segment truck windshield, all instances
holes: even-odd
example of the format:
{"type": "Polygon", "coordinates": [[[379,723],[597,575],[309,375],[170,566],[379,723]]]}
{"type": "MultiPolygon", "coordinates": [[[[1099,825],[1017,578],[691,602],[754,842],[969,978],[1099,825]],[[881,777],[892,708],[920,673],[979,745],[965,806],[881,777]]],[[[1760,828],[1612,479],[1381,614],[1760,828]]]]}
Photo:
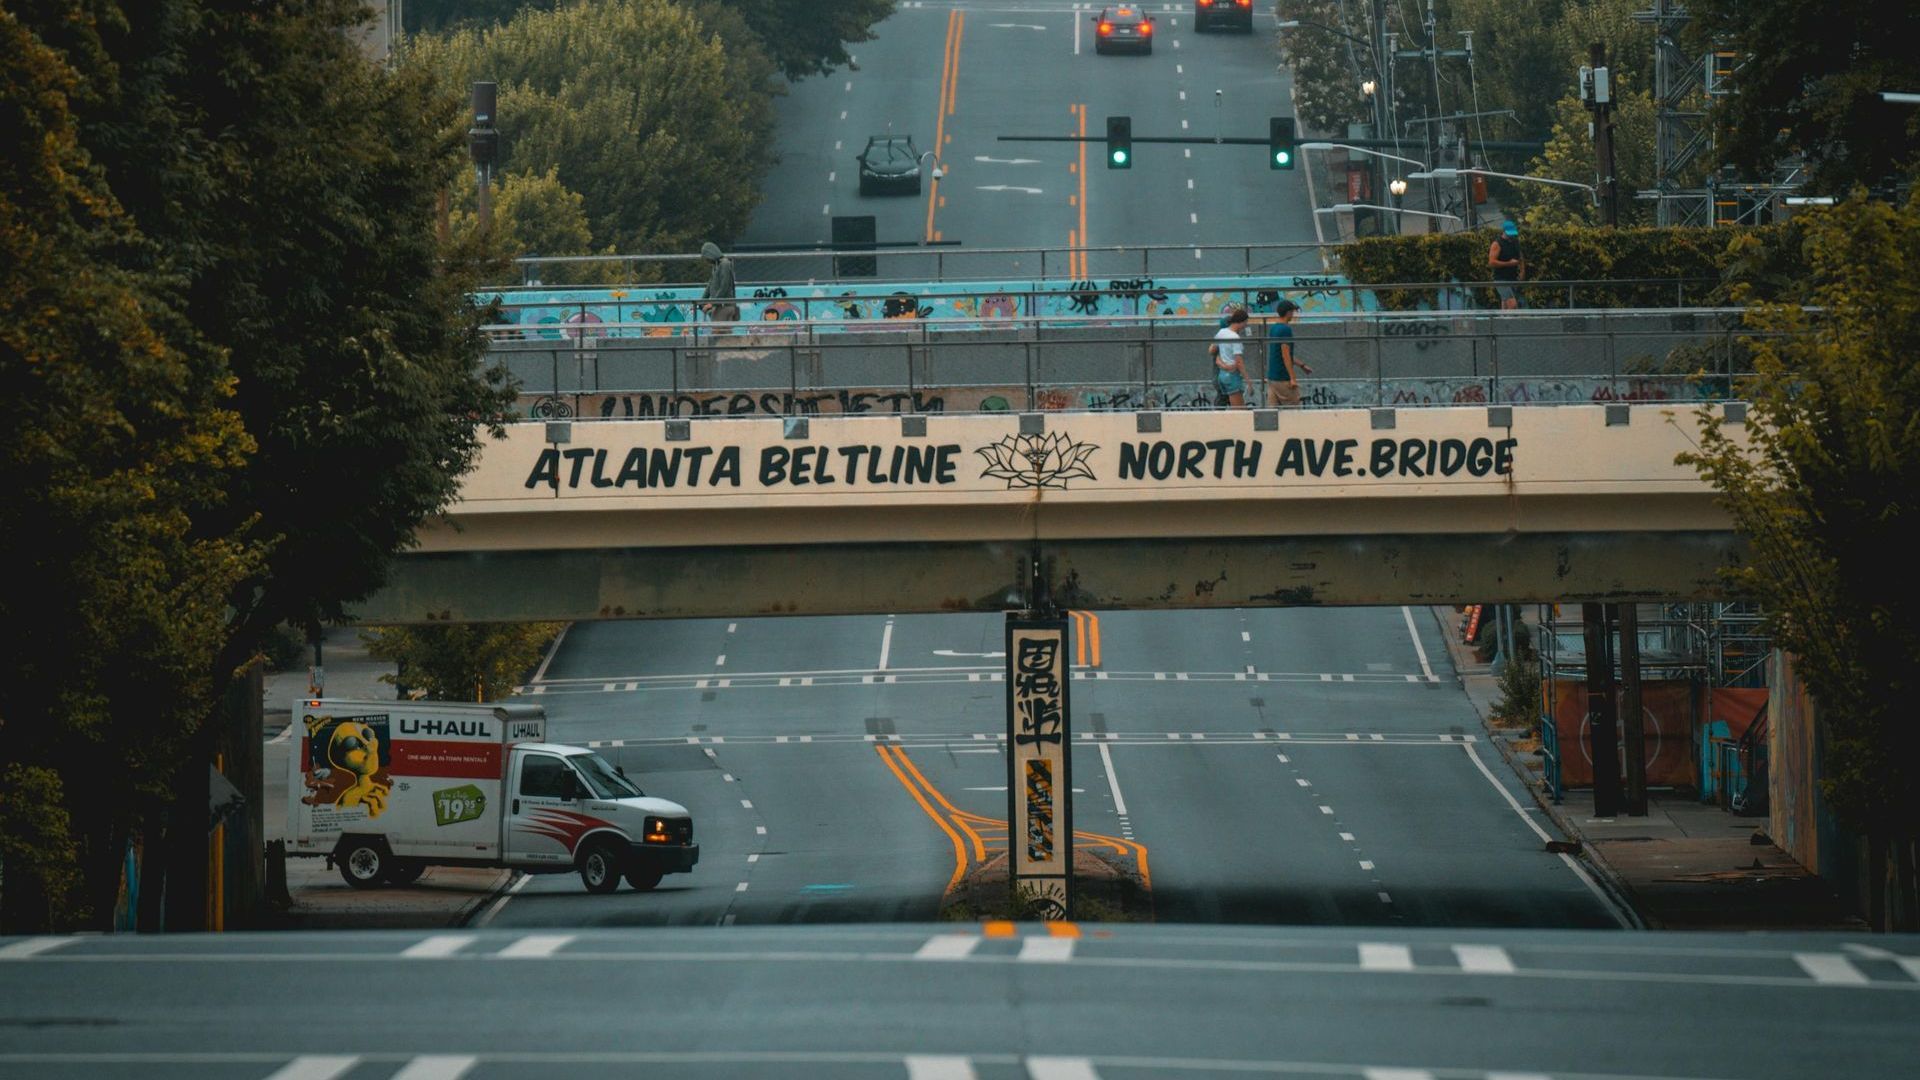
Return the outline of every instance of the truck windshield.
{"type": "Polygon", "coordinates": [[[610,799],[642,796],[643,792],[635,785],[617,772],[607,761],[596,754],[590,752],[572,756],[568,759],[597,797],[610,799]]]}

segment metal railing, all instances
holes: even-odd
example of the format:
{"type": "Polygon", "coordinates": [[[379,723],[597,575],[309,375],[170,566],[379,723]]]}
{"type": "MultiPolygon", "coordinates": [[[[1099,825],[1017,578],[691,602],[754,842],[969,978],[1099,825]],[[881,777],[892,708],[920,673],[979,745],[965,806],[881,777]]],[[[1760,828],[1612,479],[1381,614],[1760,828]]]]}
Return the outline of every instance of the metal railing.
{"type": "MultiPolygon", "coordinates": [[[[562,339],[509,337],[513,328],[493,328],[493,358],[505,363],[521,388],[521,411],[536,417],[628,418],[633,417],[1212,408],[1218,399],[1212,376],[1213,321],[1148,317],[1104,320],[1011,319],[987,329],[914,321],[867,330],[817,324],[677,324],[655,337],[620,336],[629,323],[565,329],[562,339]]],[[[1348,407],[1724,400],[1747,372],[1737,311],[1554,314],[1378,315],[1332,317],[1294,323],[1296,356],[1315,370],[1301,378],[1305,407],[1348,407]]],[[[1261,402],[1268,343],[1258,325],[1245,342],[1246,401],[1261,402]]]]}

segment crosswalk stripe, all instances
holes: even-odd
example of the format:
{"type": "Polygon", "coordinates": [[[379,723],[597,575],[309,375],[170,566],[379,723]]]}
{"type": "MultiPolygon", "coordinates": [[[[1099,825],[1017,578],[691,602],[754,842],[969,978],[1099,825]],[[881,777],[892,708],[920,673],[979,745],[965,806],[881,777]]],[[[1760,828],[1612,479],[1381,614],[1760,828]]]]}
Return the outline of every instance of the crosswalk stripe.
{"type": "Polygon", "coordinates": [[[931,937],[915,952],[914,957],[919,960],[958,960],[970,956],[982,940],[978,934],[939,934],[931,937]]]}
{"type": "Polygon", "coordinates": [[[1410,948],[1406,945],[1375,943],[1359,943],[1358,948],[1360,966],[1365,970],[1378,971],[1409,971],[1414,969],[1410,948]]]}
{"type": "Polygon", "coordinates": [[[402,950],[400,956],[410,958],[434,958],[450,956],[465,948],[475,940],[475,936],[471,934],[442,934],[428,937],[402,950]]]}
{"type": "Polygon", "coordinates": [[[1029,1080],[1099,1080],[1099,1075],[1088,1058],[1081,1058],[1035,1056],[1027,1058],[1026,1063],[1029,1080]]]}
{"type": "Polygon", "coordinates": [[[1452,950],[1463,971],[1482,974],[1512,974],[1516,969],[1506,950],[1499,946],[1477,945],[1455,945],[1452,950]]]}
{"type": "Polygon", "coordinates": [[[1864,985],[1871,980],[1845,956],[1837,953],[1794,953],[1794,959],[1804,972],[1817,983],[1832,985],[1864,985]]]}
{"type": "Polygon", "coordinates": [[[1024,962],[1064,962],[1071,959],[1077,939],[1068,937],[1030,937],[1023,939],[1018,959],[1024,962]]]}
{"type": "Polygon", "coordinates": [[[478,1057],[468,1055],[421,1055],[413,1058],[394,1075],[390,1080],[459,1080],[477,1065],[478,1057]]]}
{"type": "Polygon", "coordinates": [[[944,1055],[908,1055],[904,1060],[909,1080],[975,1080],[977,1074],[969,1058],[964,1056],[944,1055]]]}
{"type": "Polygon", "coordinates": [[[70,944],[75,939],[59,936],[38,936],[25,939],[0,947],[0,960],[17,960],[26,959],[70,944]]]}
{"type": "Polygon", "coordinates": [[[361,1060],[356,1056],[342,1055],[304,1055],[295,1058],[268,1076],[265,1080],[335,1080],[353,1069],[361,1060]]]}
{"type": "Polygon", "coordinates": [[[549,958],[577,937],[572,934],[529,934],[517,940],[495,955],[501,958],[549,958]]]}

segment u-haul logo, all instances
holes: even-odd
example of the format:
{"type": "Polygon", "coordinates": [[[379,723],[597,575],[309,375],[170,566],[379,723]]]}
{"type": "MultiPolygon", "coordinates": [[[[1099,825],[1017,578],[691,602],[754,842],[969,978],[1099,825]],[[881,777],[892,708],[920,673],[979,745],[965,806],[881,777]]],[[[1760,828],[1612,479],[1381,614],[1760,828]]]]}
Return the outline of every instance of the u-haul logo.
{"type": "Polygon", "coordinates": [[[399,722],[401,735],[448,736],[474,738],[491,738],[491,733],[488,720],[481,718],[402,717],[399,722]]]}
{"type": "Polygon", "coordinates": [[[508,726],[507,741],[544,741],[544,721],[535,719],[509,721],[508,726]]]}

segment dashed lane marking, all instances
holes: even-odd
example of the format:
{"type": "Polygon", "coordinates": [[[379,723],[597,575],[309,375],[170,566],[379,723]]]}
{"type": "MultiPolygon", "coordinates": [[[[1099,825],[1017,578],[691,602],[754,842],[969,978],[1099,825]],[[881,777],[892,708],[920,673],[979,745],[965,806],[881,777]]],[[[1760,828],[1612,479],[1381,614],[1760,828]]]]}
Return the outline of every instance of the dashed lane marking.
{"type": "Polygon", "coordinates": [[[493,956],[502,959],[535,959],[550,958],[561,949],[576,939],[577,935],[569,934],[529,934],[515,941],[493,956]]]}
{"type": "Polygon", "coordinates": [[[303,1055],[295,1058],[268,1076],[265,1080],[336,1080],[355,1068],[360,1060],[358,1056],[342,1055],[303,1055]]]}
{"type": "Polygon", "coordinates": [[[1816,953],[1800,952],[1794,954],[1794,960],[1807,975],[1817,983],[1835,985],[1861,985],[1869,982],[1869,977],[1844,955],[1837,953],[1816,953]]]}
{"type": "Polygon", "coordinates": [[[954,1055],[907,1055],[903,1062],[907,1072],[908,1080],[976,1080],[977,1074],[969,1057],[954,1055]]]}
{"type": "Polygon", "coordinates": [[[408,958],[437,958],[450,956],[461,951],[475,940],[475,936],[470,934],[442,934],[426,938],[402,950],[400,956],[408,958]]]}
{"type": "Polygon", "coordinates": [[[1514,963],[1505,949],[1499,946],[1479,945],[1454,945],[1452,950],[1462,970],[1470,973],[1483,974],[1514,974],[1516,969],[1514,963]]]}
{"type": "Polygon", "coordinates": [[[915,953],[915,958],[922,960],[959,960],[970,956],[983,939],[979,934],[963,933],[935,935],[927,940],[915,953]]]}
{"type": "Polygon", "coordinates": [[[1090,1059],[1082,1057],[1055,1057],[1034,1056],[1026,1058],[1026,1066],[1029,1080],[1101,1080],[1090,1059]]]}
{"type": "Polygon", "coordinates": [[[1360,943],[1358,947],[1359,965],[1365,971],[1413,971],[1414,965],[1410,948],[1406,945],[1379,943],[1360,943]]]}
{"type": "Polygon", "coordinates": [[[75,938],[60,936],[37,936],[14,942],[0,947],[0,961],[25,959],[43,954],[70,944],[75,938]]]}
{"type": "Polygon", "coordinates": [[[1072,957],[1077,939],[1068,937],[1050,937],[1028,937],[1022,940],[1018,959],[1023,962],[1057,963],[1069,961],[1072,957]]]}
{"type": "Polygon", "coordinates": [[[421,1055],[413,1058],[392,1076],[391,1080],[459,1080],[478,1065],[478,1057],[469,1055],[421,1055]]]}

